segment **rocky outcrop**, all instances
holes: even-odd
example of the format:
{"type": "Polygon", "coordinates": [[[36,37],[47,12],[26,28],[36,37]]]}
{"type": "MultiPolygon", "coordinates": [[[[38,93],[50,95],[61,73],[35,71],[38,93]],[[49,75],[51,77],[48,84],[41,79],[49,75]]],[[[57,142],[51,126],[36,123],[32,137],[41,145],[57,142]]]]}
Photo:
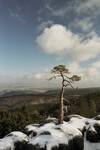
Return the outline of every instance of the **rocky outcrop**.
{"type": "Polygon", "coordinates": [[[65,117],[66,121],[61,125],[57,124],[57,119],[55,118],[51,118],[47,119],[41,124],[33,124],[26,126],[25,131],[26,134],[19,132],[16,131],[9,134],[2,139],[0,141],[0,150],[95,150],[100,149],[100,123],[99,116],[97,116],[91,119],[85,118],[81,116],[77,115],[72,115],[65,117]]]}
{"type": "MultiPolygon", "coordinates": [[[[27,144],[27,150],[83,150],[83,137],[82,133],[78,128],[78,124],[76,129],[76,127],[74,127],[75,119],[73,116],[74,120],[72,119],[68,122],[64,122],[64,124],[60,125],[58,125],[55,118],[52,119],[48,118],[53,121],[51,122],[40,125],[33,125],[33,124],[26,127],[26,128],[28,132],[31,131],[31,134],[29,135],[31,138],[27,144]],[[32,131],[36,133],[38,134],[35,136],[36,137],[32,136],[32,131]]],[[[80,128],[84,128],[83,127],[85,123],[81,125],[80,128]]],[[[78,118],[75,120],[80,121],[80,118],[75,117],[78,118]]]]}

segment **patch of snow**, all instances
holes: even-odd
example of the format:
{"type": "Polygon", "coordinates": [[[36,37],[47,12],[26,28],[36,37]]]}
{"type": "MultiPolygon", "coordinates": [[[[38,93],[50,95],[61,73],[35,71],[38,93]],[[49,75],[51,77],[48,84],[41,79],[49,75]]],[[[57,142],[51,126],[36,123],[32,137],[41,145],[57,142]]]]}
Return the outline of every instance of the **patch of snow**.
{"type": "Polygon", "coordinates": [[[12,139],[8,137],[4,137],[6,138],[0,139],[0,150],[8,150],[9,149],[14,150],[14,143],[12,139]]]}
{"type": "Polygon", "coordinates": [[[52,120],[50,121],[57,121],[57,118],[49,116],[48,116],[46,120],[48,121],[52,120]]]}
{"type": "Polygon", "coordinates": [[[28,142],[28,136],[21,132],[17,131],[14,131],[12,132],[6,136],[4,137],[9,137],[13,139],[14,142],[16,142],[19,141],[17,142],[24,141],[28,142]]]}
{"type": "Polygon", "coordinates": [[[51,150],[51,147],[58,146],[60,144],[64,144],[68,145],[69,140],[73,139],[76,136],[82,136],[82,133],[77,129],[73,127],[69,124],[66,122],[64,122],[64,123],[60,125],[56,125],[55,123],[47,123],[44,125],[40,127],[39,127],[37,136],[32,138],[29,140],[29,144],[36,145],[38,145],[43,148],[44,147],[46,146],[47,148],[47,150],[51,150]],[[50,133],[46,135],[42,133],[46,133],[44,132],[50,133]]]}
{"type": "Polygon", "coordinates": [[[76,117],[72,117],[68,123],[69,125],[77,129],[82,130],[84,127],[87,120],[88,122],[88,119],[83,117],[80,119],[76,117]]]}
{"type": "Polygon", "coordinates": [[[28,138],[27,135],[24,134],[24,133],[16,131],[12,132],[6,136],[2,139],[0,139],[0,150],[6,150],[11,149],[9,150],[14,150],[14,143],[24,141],[28,142],[28,138]]]}
{"type": "Polygon", "coordinates": [[[95,124],[99,124],[100,126],[100,120],[89,119],[88,122],[88,126],[87,124],[86,129],[90,128],[88,129],[91,130],[95,131],[94,126],[95,124]]]}
{"type": "Polygon", "coordinates": [[[72,125],[74,124],[64,122],[61,126],[60,124],[61,128],[61,130],[67,135],[70,137],[73,136],[71,137],[82,135],[82,133],[74,126],[76,125],[72,125]]]}
{"type": "Polygon", "coordinates": [[[69,121],[67,121],[68,124],[73,127],[80,130],[81,132],[83,130],[86,125],[86,123],[89,123],[90,119],[88,118],[83,117],[79,115],[77,115],[73,114],[75,115],[70,115],[67,117],[69,121]]]}
{"type": "Polygon", "coordinates": [[[80,115],[74,114],[67,116],[70,118],[76,118],[80,119],[84,119],[86,118],[80,115]]]}
{"type": "Polygon", "coordinates": [[[68,144],[68,141],[64,133],[63,133],[59,131],[59,132],[54,133],[51,135],[42,135],[38,136],[33,140],[32,138],[29,143],[34,144],[32,145],[40,144],[38,145],[42,148],[46,146],[47,146],[47,150],[52,150],[50,149],[54,146],[58,146],[61,142],[62,143],[68,144]]]}
{"type": "Polygon", "coordinates": [[[49,118],[46,120],[51,120],[51,122],[43,124],[33,124],[26,126],[26,130],[30,132],[31,131],[38,133],[34,136],[29,136],[29,137],[23,133],[16,131],[12,132],[6,136],[2,139],[0,139],[0,150],[8,150],[6,149],[14,150],[14,144],[17,142],[25,141],[34,146],[39,145],[41,149],[46,147],[47,150],[51,150],[52,147],[59,146],[59,144],[63,144],[67,146],[68,145],[70,140],[73,140],[73,138],[77,137],[81,138],[83,136],[81,131],[82,131],[84,127],[86,127],[86,131],[84,135],[84,150],[100,150],[100,144],[99,142],[93,143],[86,140],[86,135],[88,132],[89,131],[93,131],[95,135],[95,133],[97,133],[95,126],[95,124],[99,124],[100,126],[100,120],[95,120],[94,118],[90,119],[77,115],[70,115],[69,117],[69,121],[65,122],[64,120],[63,124],[57,124],[56,119],[56,118],[47,117],[49,118]]]}
{"type": "Polygon", "coordinates": [[[24,128],[28,131],[36,131],[37,133],[39,124],[31,124],[29,125],[28,125],[24,128]]]}

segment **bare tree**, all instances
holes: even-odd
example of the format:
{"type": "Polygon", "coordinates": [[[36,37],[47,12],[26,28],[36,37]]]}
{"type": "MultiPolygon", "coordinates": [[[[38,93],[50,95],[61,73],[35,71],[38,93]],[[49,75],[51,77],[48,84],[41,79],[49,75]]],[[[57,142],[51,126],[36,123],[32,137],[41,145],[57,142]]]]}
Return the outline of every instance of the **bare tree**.
{"type": "Polygon", "coordinates": [[[59,111],[59,115],[58,120],[59,124],[63,124],[64,114],[64,89],[68,86],[69,86],[74,89],[73,85],[74,81],[78,81],[82,78],[77,75],[74,75],[70,77],[69,75],[70,73],[68,69],[67,69],[65,65],[57,65],[59,66],[55,66],[51,71],[51,72],[53,75],[49,80],[56,78],[54,79],[59,78],[61,78],[61,88],[59,102],[59,108],[60,106],[59,111]]]}

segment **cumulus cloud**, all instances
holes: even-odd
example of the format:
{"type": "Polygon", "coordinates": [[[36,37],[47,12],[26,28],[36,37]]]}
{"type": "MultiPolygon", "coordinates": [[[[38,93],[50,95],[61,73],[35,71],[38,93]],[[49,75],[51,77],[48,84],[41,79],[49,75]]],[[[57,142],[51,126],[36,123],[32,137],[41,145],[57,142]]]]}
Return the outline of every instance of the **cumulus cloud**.
{"type": "Polygon", "coordinates": [[[80,35],[74,33],[65,27],[65,26],[57,24],[55,24],[48,28],[45,28],[43,32],[36,38],[36,41],[40,48],[45,52],[49,54],[55,54],[59,55],[63,54],[67,56],[68,54],[73,60],[77,59],[75,60],[81,61],[85,61],[89,59],[96,58],[100,53],[100,49],[99,51],[100,45],[100,37],[95,33],[91,38],[87,38],[85,39],[80,35]]]}
{"type": "Polygon", "coordinates": [[[79,37],[71,32],[72,31],[67,30],[66,27],[65,27],[61,25],[55,24],[57,25],[53,25],[49,28],[45,28],[42,34],[41,34],[37,37],[36,41],[42,50],[43,50],[48,53],[53,54],[51,53],[60,54],[62,52],[64,52],[67,47],[67,50],[72,48],[75,44],[76,41],[76,44],[79,40],[79,37]]]}

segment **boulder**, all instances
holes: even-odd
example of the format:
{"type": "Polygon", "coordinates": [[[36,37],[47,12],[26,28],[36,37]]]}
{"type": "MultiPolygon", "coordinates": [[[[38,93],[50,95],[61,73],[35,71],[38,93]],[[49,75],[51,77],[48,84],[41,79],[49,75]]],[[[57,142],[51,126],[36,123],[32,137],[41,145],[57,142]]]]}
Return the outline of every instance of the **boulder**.
{"type": "Polygon", "coordinates": [[[86,140],[93,143],[97,143],[100,142],[100,121],[96,120],[92,120],[87,127],[86,132],[86,140]]]}
{"type": "Polygon", "coordinates": [[[68,146],[68,150],[83,150],[84,146],[84,137],[82,136],[78,136],[74,137],[71,141],[70,139],[68,146]]]}
{"type": "Polygon", "coordinates": [[[86,128],[86,130],[84,138],[84,150],[99,150],[100,148],[100,120],[96,119],[97,120],[93,119],[89,122],[89,123],[86,128]]]}
{"type": "Polygon", "coordinates": [[[37,131],[37,135],[35,137],[31,137],[27,145],[27,150],[83,150],[83,136],[81,132],[76,128],[73,127],[71,123],[64,122],[62,125],[58,125],[53,122],[49,123],[47,123],[41,126],[40,125],[37,131]]]}
{"type": "Polygon", "coordinates": [[[86,125],[86,121],[87,123],[89,119],[81,116],[80,115],[72,114],[74,115],[69,115],[64,117],[64,121],[68,122],[70,125],[81,131],[82,134],[84,135],[86,125]]]}
{"type": "Polygon", "coordinates": [[[24,130],[24,133],[28,135],[29,137],[33,137],[36,136],[39,128],[40,124],[29,124],[31,125],[27,125],[24,130]]]}
{"type": "Polygon", "coordinates": [[[2,139],[0,139],[0,150],[24,150],[23,147],[28,141],[28,136],[21,132],[15,131],[13,132],[12,132],[6,136],[2,139]]]}

